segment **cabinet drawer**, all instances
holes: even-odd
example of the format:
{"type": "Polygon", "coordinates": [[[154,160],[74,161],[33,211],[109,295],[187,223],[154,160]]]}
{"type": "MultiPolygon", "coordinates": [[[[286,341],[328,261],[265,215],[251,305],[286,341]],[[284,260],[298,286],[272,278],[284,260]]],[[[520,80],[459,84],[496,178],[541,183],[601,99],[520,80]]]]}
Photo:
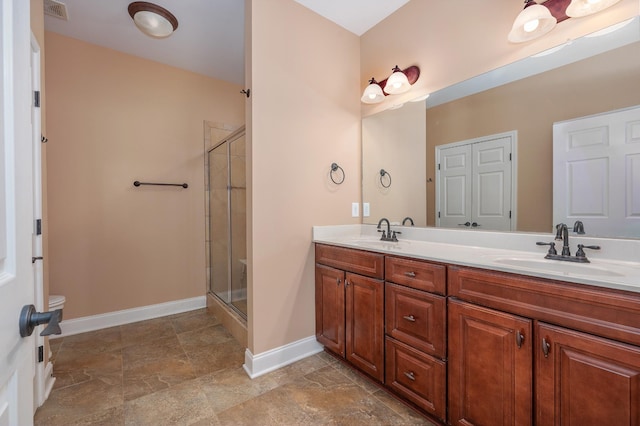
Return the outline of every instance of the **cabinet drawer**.
{"type": "Polygon", "coordinates": [[[442,361],[427,355],[391,338],[386,337],[386,385],[398,394],[414,403],[424,410],[441,419],[445,419],[446,409],[446,364],[442,361]]]}
{"type": "Polygon", "coordinates": [[[331,266],[342,270],[380,279],[384,278],[384,255],[375,253],[345,248],[319,244],[316,244],[315,251],[316,263],[331,266]]]}
{"type": "Polygon", "coordinates": [[[385,280],[408,286],[417,289],[444,295],[446,294],[446,267],[443,265],[434,264],[422,261],[408,259],[388,256],[386,259],[386,273],[385,280]]]}
{"type": "Polygon", "coordinates": [[[389,336],[429,354],[443,358],[445,357],[446,311],[446,301],[444,297],[387,282],[385,291],[386,323],[386,331],[389,336]]]}

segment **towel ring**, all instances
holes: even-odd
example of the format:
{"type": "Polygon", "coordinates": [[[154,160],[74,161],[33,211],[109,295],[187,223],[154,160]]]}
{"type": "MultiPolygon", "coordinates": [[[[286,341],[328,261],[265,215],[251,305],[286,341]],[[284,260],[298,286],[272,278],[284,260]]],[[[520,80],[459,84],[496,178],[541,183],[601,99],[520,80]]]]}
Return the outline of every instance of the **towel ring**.
{"type": "Polygon", "coordinates": [[[333,182],[338,185],[342,184],[344,181],[346,176],[344,170],[336,163],[332,163],[331,166],[330,177],[332,181],[333,182]],[[334,173],[339,169],[342,175],[342,179],[338,181],[335,180],[334,173]]]}
{"type": "Polygon", "coordinates": [[[380,172],[380,181],[381,185],[385,188],[389,188],[390,187],[392,182],[391,177],[389,173],[383,169],[381,169],[380,172]],[[385,185],[383,178],[386,176],[388,176],[388,184],[385,185]]]}

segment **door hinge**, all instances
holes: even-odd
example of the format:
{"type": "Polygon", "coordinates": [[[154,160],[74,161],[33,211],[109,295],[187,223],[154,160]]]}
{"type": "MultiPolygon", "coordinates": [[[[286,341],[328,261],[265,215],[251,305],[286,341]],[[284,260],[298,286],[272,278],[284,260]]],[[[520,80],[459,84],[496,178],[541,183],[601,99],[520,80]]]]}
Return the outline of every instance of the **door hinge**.
{"type": "Polygon", "coordinates": [[[440,216],[440,212],[438,212],[438,218],[442,217],[440,216]]]}
{"type": "Polygon", "coordinates": [[[36,230],[36,235],[41,235],[42,233],[42,220],[40,219],[36,219],[36,227],[35,232],[36,230]]]}
{"type": "Polygon", "coordinates": [[[510,209],[509,213],[509,217],[511,220],[512,216],[512,212],[510,209]]]}
{"type": "Polygon", "coordinates": [[[40,91],[34,91],[34,106],[36,107],[40,107],[40,91]]]}
{"type": "Polygon", "coordinates": [[[38,363],[40,363],[44,361],[44,348],[42,345],[38,347],[38,363]]]}
{"type": "Polygon", "coordinates": [[[512,161],[512,153],[510,153],[509,156],[509,161],[512,161]]]}
{"type": "Polygon", "coordinates": [[[441,166],[439,162],[438,164],[438,170],[442,169],[441,168],[441,166]]]}

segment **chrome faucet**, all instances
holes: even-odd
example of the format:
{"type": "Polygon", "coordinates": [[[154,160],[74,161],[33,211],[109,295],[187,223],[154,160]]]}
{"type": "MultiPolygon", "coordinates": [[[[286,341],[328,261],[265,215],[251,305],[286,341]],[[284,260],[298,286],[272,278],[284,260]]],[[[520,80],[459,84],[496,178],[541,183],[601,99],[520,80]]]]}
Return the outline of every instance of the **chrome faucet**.
{"type": "Polygon", "coordinates": [[[402,222],[402,225],[405,226],[405,224],[408,220],[410,222],[410,226],[414,226],[414,222],[412,218],[410,217],[405,217],[402,222]]]}
{"type": "Polygon", "coordinates": [[[398,231],[392,231],[390,227],[390,223],[388,219],[384,218],[381,218],[377,226],[378,232],[382,232],[382,236],[380,240],[383,241],[389,241],[396,242],[398,241],[397,236],[396,234],[400,234],[402,232],[398,231]],[[386,231],[384,230],[381,231],[381,226],[383,222],[386,222],[387,227],[386,231]]]}

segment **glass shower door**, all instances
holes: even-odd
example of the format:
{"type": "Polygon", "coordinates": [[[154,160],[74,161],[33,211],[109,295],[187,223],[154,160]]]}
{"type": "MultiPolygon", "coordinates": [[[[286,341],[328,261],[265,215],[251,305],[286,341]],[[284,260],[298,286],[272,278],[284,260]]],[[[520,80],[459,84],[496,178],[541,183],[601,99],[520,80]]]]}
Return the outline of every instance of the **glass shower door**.
{"type": "Polygon", "coordinates": [[[229,171],[228,152],[228,145],[224,143],[209,151],[209,213],[210,281],[210,290],[227,304],[231,302],[231,294],[229,286],[229,259],[230,237],[228,229],[229,215],[228,178],[229,171]]]}
{"type": "Polygon", "coordinates": [[[246,209],[246,155],[244,131],[240,131],[220,143],[208,152],[209,182],[209,278],[210,291],[246,319],[247,313],[246,209]]]}

